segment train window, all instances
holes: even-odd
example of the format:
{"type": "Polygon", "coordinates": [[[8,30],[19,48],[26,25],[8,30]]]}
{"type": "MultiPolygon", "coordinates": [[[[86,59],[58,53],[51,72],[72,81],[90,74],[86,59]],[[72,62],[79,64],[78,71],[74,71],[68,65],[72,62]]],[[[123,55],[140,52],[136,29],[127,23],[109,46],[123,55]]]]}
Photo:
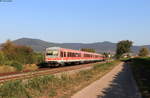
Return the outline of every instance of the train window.
{"type": "Polygon", "coordinates": [[[71,51],[69,54],[69,57],[71,57],[71,51]]]}
{"type": "Polygon", "coordinates": [[[84,56],[85,58],[85,53],[84,56]]]}
{"type": "Polygon", "coordinates": [[[75,53],[75,57],[78,57],[78,53],[75,53]]]}
{"type": "Polygon", "coordinates": [[[72,57],[74,57],[74,53],[72,53],[72,57]]]}
{"type": "Polygon", "coordinates": [[[68,51],[67,56],[70,57],[70,53],[68,51]]]}
{"type": "Polygon", "coordinates": [[[47,55],[48,56],[49,56],[53,54],[54,53],[50,52],[45,54],[47,55]]]}
{"type": "Polygon", "coordinates": [[[60,55],[60,57],[63,57],[63,52],[61,52],[60,55]]]}
{"type": "Polygon", "coordinates": [[[74,53],[72,53],[72,57],[74,57],[74,53]]]}
{"type": "Polygon", "coordinates": [[[75,53],[75,57],[81,57],[81,54],[79,53],[75,53]]]}
{"type": "Polygon", "coordinates": [[[79,57],[79,53],[78,54],[77,52],[76,57],[79,57]]]}
{"type": "Polygon", "coordinates": [[[79,52],[78,57],[81,57],[81,53],[80,54],[79,52]]]}
{"type": "Polygon", "coordinates": [[[84,54],[84,57],[90,57],[90,55],[88,54],[84,54]]]}
{"type": "Polygon", "coordinates": [[[71,53],[69,51],[69,57],[71,57],[71,53]]]}
{"type": "Polygon", "coordinates": [[[71,57],[71,53],[69,51],[69,57],[71,57]]]}
{"type": "Polygon", "coordinates": [[[64,52],[64,57],[66,57],[66,52],[64,52]]]}
{"type": "Polygon", "coordinates": [[[68,53],[68,57],[71,57],[71,53],[69,51],[68,53]]]}
{"type": "Polygon", "coordinates": [[[72,57],[72,53],[70,53],[70,57],[72,57]]]}
{"type": "Polygon", "coordinates": [[[46,54],[48,56],[58,56],[58,51],[56,50],[48,50],[46,54]]]}
{"type": "Polygon", "coordinates": [[[75,53],[73,53],[73,57],[76,57],[75,53]]]}

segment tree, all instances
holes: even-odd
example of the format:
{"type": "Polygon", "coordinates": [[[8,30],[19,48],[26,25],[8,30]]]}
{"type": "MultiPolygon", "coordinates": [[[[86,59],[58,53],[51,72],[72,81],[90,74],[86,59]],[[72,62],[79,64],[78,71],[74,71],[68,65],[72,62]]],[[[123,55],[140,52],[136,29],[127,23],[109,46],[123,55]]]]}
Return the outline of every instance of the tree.
{"type": "Polygon", "coordinates": [[[127,53],[131,51],[131,49],[130,49],[133,43],[133,42],[128,40],[124,40],[117,43],[116,55],[116,59],[117,57],[118,59],[125,53],[127,53]]]}
{"type": "Polygon", "coordinates": [[[144,56],[142,57],[147,56],[149,55],[149,49],[145,47],[144,47],[140,49],[139,52],[139,56],[144,56]]]}
{"type": "Polygon", "coordinates": [[[81,51],[83,51],[95,53],[96,52],[95,49],[89,48],[82,48],[81,51]]]}
{"type": "Polygon", "coordinates": [[[103,52],[104,57],[109,58],[111,54],[111,53],[104,52],[104,54],[103,52]]]}

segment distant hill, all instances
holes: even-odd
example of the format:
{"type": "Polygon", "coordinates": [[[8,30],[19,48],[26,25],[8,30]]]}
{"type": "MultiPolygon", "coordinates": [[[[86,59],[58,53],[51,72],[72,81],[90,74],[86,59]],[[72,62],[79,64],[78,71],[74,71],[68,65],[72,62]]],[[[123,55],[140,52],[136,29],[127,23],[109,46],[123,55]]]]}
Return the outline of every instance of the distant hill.
{"type": "Polygon", "coordinates": [[[39,52],[44,51],[45,48],[55,46],[66,48],[75,49],[80,50],[78,49],[85,48],[93,48],[98,52],[115,52],[116,44],[114,43],[104,41],[106,42],[87,43],[86,44],[84,43],[56,43],[48,42],[38,39],[25,38],[21,38],[21,39],[14,40],[13,42],[16,44],[20,45],[24,45],[32,47],[34,50],[39,52]]]}
{"type": "MultiPolygon", "coordinates": [[[[65,48],[76,49],[78,50],[82,48],[93,48],[98,52],[108,52],[115,53],[116,47],[116,43],[114,43],[106,41],[102,42],[90,43],[54,43],[45,41],[38,39],[25,38],[21,38],[21,39],[14,40],[13,42],[19,45],[24,45],[32,47],[35,51],[40,52],[44,51],[46,49],[44,48],[56,46],[65,48]]],[[[142,47],[140,46],[133,46],[132,49],[133,52],[138,52],[138,50],[142,47]]],[[[144,45],[149,48],[150,48],[150,45],[144,45]]]]}
{"type": "Polygon", "coordinates": [[[44,49],[48,47],[54,46],[57,44],[53,43],[52,43],[40,40],[41,39],[36,39],[26,38],[23,38],[19,39],[12,41],[16,44],[20,45],[24,45],[32,47],[34,50],[39,52],[44,51],[44,49]]]}

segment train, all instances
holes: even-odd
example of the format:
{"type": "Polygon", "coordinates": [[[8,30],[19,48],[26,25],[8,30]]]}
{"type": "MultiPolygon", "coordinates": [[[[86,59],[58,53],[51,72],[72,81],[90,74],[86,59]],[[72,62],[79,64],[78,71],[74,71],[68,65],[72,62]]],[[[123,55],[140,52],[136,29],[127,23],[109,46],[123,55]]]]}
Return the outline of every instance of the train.
{"type": "Polygon", "coordinates": [[[48,47],[50,48],[46,48],[45,53],[45,61],[48,65],[53,66],[59,66],[63,65],[62,66],[66,64],[70,64],[74,63],[79,64],[83,63],[92,62],[104,61],[105,59],[105,57],[101,54],[88,52],[77,50],[69,49],[58,47],[48,47]]]}

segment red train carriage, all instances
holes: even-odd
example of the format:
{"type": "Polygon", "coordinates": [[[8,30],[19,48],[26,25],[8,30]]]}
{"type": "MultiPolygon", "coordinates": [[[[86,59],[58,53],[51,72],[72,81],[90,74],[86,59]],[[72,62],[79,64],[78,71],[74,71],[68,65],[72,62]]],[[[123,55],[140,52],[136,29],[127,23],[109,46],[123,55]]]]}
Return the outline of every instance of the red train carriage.
{"type": "Polygon", "coordinates": [[[95,53],[86,52],[77,50],[68,49],[57,47],[49,47],[51,48],[46,48],[45,57],[45,62],[46,62],[51,65],[63,65],[67,63],[80,63],[89,62],[100,61],[104,60],[104,59],[103,55],[95,53]]]}

